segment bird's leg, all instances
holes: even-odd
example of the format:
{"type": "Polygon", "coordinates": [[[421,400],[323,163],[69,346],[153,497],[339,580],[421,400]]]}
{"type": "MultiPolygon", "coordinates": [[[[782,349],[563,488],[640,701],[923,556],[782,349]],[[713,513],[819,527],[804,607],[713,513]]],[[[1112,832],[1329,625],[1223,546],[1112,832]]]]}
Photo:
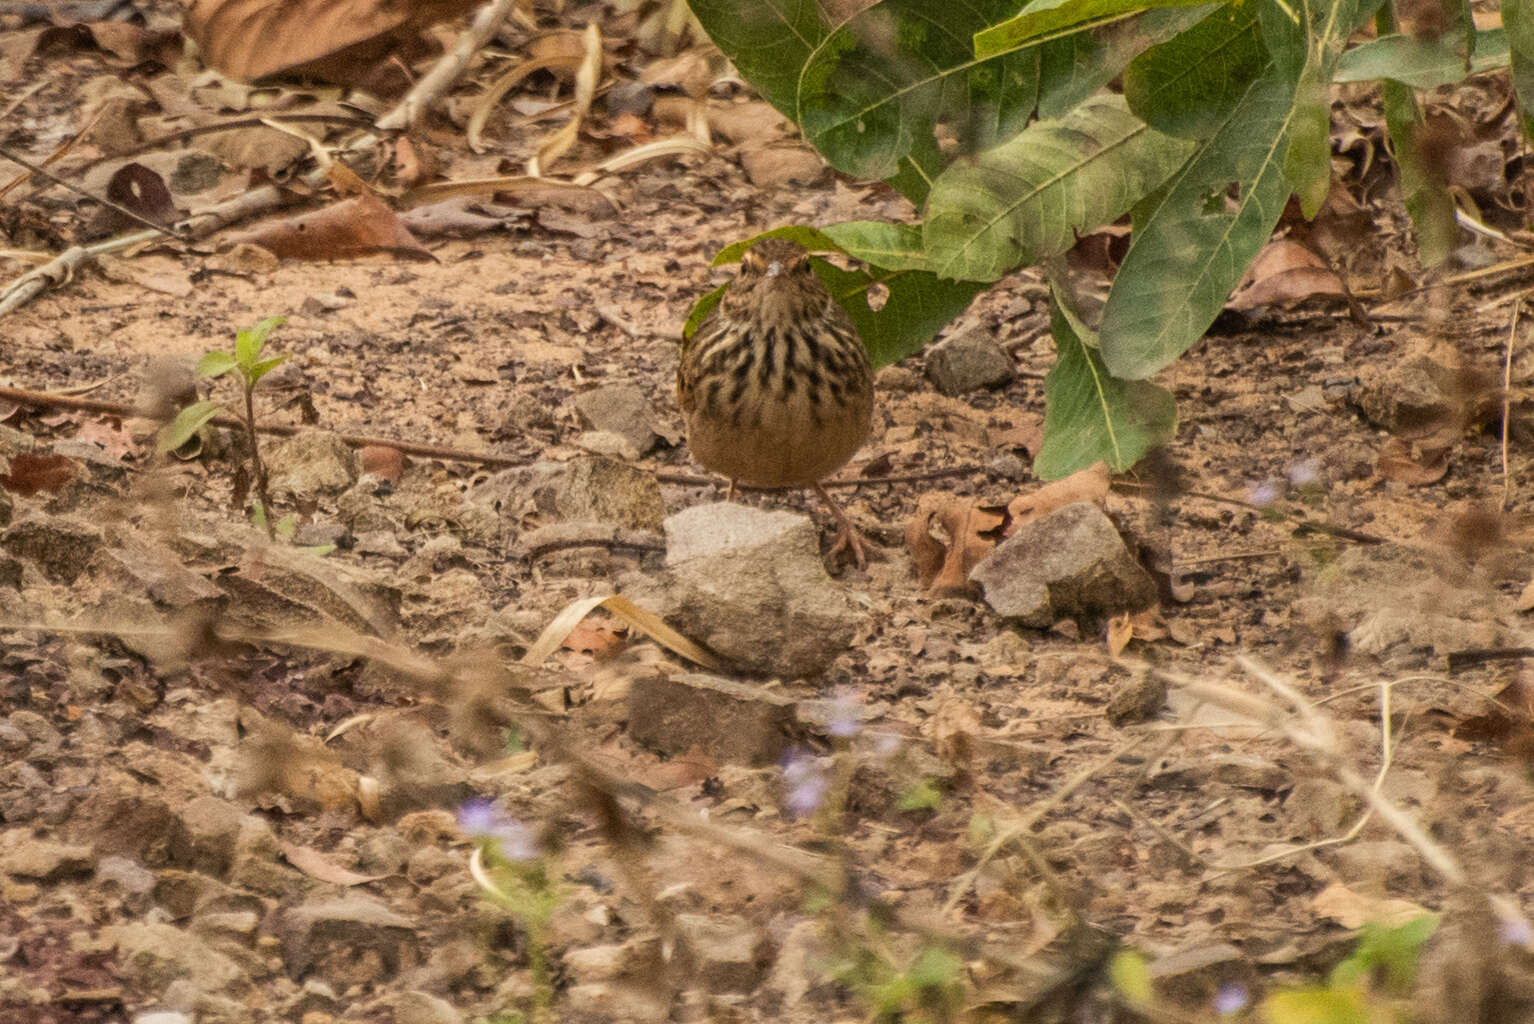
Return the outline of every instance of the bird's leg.
{"type": "Polygon", "coordinates": [[[726,502],[733,502],[737,487],[737,482],[733,477],[730,481],[729,489],[727,493],[726,502]]]}
{"type": "Polygon", "coordinates": [[[834,566],[839,552],[849,551],[858,569],[865,569],[869,544],[845,512],[832,498],[822,485],[817,482],[814,488],[819,497],[832,512],[840,527],[837,538],[827,556],[828,562],[834,566]]]}

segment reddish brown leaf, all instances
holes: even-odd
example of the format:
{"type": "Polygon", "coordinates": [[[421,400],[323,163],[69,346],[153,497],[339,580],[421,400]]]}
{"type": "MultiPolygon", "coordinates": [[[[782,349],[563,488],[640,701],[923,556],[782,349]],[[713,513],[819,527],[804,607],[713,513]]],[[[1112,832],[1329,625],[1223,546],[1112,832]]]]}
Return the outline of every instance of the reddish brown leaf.
{"type": "Polygon", "coordinates": [[[1100,461],[1091,466],[1015,499],[1006,508],[1010,521],[1006,524],[1005,535],[1009,536],[1024,524],[1070,504],[1081,502],[1104,503],[1109,490],[1110,470],[1105,462],[1100,461]]]}
{"type": "Polygon", "coordinates": [[[1384,479],[1416,486],[1433,483],[1441,479],[1447,472],[1449,448],[1435,445],[1426,445],[1421,442],[1409,442],[1398,437],[1391,437],[1386,441],[1377,458],[1376,473],[1384,479]]]}
{"type": "Polygon", "coordinates": [[[0,487],[15,494],[28,496],[43,492],[57,492],[76,478],[76,465],[72,459],[59,455],[20,454],[10,458],[10,471],[0,476],[0,487]]]}
{"type": "Polygon", "coordinates": [[[404,226],[391,208],[374,196],[360,196],[333,204],[320,210],[268,225],[230,238],[231,244],[248,243],[258,245],[283,258],[317,261],[350,258],[371,253],[388,252],[428,260],[433,258],[404,226]]]}
{"type": "Polygon", "coordinates": [[[906,538],[915,562],[920,582],[933,594],[964,593],[970,591],[969,571],[994,548],[997,541],[996,531],[1006,520],[1000,508],[978,506],[972,499],[961,498],[944,492],[929,492],[919,498],[917,512],[906,526],[906,538]]]}

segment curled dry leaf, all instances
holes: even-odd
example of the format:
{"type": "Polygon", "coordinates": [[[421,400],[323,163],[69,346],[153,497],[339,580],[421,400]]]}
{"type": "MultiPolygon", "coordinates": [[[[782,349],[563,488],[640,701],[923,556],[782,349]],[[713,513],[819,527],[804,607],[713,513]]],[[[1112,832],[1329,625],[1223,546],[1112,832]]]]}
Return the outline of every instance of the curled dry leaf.
{"type": "Polygon", "coordinates": [[[1247,273],[1248,283],[1227,302],[1227,308],[1240,311],[1271,305],[1288,306],[1315,296],[1346,298],[1346,293],[1341,280],[1322,258],[1306,247],[1285,238],[1271,243],[1261,252],[1247,273]]]}
{"type": "Polygon", "coordinates": [[[1005,527],[1004,536],[1009,536],[1024,524],[1071,504],[1087,501],[1102,506],[1109,492],[1110,470],[1106,462],[1100,461],[1091,466],[1043,486],[1029,494],[1019,496],[1007,505],[1006,512],[1010,520],[1005,527]]]}
{"type": "Polygon", "coordinates": [[[484,153],[490,148],[483,140],[484,126],[490,114],[509,91],[529,76],[541,70],[570,73],[566,77],[572,77],[585,61],[585,52],[578,33],[562,32],[557,35],[570,38],[570,48],[557,49],[535,56],[512,67],[488,87],[475,104],[468,123],[466,134],[469,146],[475,153],[484,153]]]}
{"type": "Polygon", "coordinates": [[[929,492],[919,498],[916,514],[906,525],[906,540],[916,565],[919,581],[932,594],[957,594],[971,591],[969,573],[994,547],[1006,518],[1003,509],[979,505],[971,499],[962,498],[945,492],[929,492]]]}
{"type": "Polygon", "coordinates": [[[337,864],[315,849],[298,845],[285,840],[280,842],[283,856],[292,865],[311,877],[337,885],[353,886],[389,877],[381,874],[370,875],[354,872],[337,864]]]}
{"type": "Polygon", "coordinates": [[[623,596],[617,594],[580,599],[565,607],[546,628],[521,659],[524,665],[538,666],[561,645],[583,619],[599,606],[633,627],[679,655],[706,667],[721,668],[719,660],[673,629],[657,616],[640,608],[623,596]]]}
{"type": "Polygon", "coordinates": [[[1450,446],[1420,441],[1408,441],[1398,437],[1389,437],[1381,450],[1376,461],[1376,473],[1384,479],[1413,486],[1435,483],[1447,473],[1450,446]]]}
{"type": "Polygon", "coordinates": [[[245,81],[294,70],[344,84],[360,79],[371,67],[425,27],[476,8],[479,0],[419,0],[411,5],[380,0],[190,0],[184,19],[185,33],[198,45],[206,62],[228,76],[245,81]]]}
{"type": "Polygon", "coordinates": [[[233,236],[229,240],[231,244],[247,243],[261,246],[279,257],[315,261],[348,258],[374,253],[385,252],[426,260],[434,258],[405,227],[391,208],[378,198],[368,195],[342,201],[321,209],[233,236]]]}
{"type": "Polygon", "coordinates": [[[60,490],[76,478],[77,470],[75,461],[65,456],[50,454],[43,455],[19,454],[10,458],[8,471],[0,474],[0,488],[17,495],[29,496],[45,492],[52,493],[60,490]]]}
{"type": "Polygon", "coordinates": [[[588,114],[603,67],[602,37],[596,23],[589,23],[582,34],[583,57],[576,74],[575,109],[570,120],[548,138],[528,164],[528,173],[533,176],[541,176],[546,168],[570,150],[577,139],[580,127],[588,114]]]}

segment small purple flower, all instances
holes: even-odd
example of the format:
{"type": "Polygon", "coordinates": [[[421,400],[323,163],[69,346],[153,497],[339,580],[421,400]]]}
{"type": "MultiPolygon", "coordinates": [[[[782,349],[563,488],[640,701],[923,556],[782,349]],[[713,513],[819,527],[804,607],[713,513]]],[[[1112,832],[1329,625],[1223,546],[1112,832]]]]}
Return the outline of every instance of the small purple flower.
{"type": "Polygon", "coordinates": [[[1505,942],[1528,949],[1534,947],[1534,930],[1526,919],[1519,918],[1515,920],[1506,920],[1501,923],[1501,936],[1505,942]]]}
{"type": "Polygon", "coordinates": [[[1213,1005],[1216,1012],[1222,1015],[1228,1015],[1236,1013],[1246,1007],[1249,1003],[1249,994],[1245,986],[1235,982],[1228,982],[1221,985],[1214,996],[1213,1005]]]}
{"type": "Polygon", "coordinates": [[[539,855],[539,844],[533,828],[499,811],[490,800],[478,799],[463,804],[458,810],[457,821],[461,830],[474,839],[492,845],[494,851],[507,861],[531,861],[539,855]]]}
{"type": "Polygon", "coordinates": [[[1290,484],[1298,488],[1302,488],[1320,483],[1319,462],[1313,458],[1303,458],[1294,462],[1290,467],[1288,477],[1290,484]]]}
{"type": "Polygon", "coordinates": [[[785,803],[792,815],[798,817],[813,813],[823,802],[829,790],[829,780],[815,758],[801,751],[793,751],[788,756],[782,768],[784,784],[786,788],[785,803]]]}
{"type": "Polygon", "coordinates": [[[838,738],[849,738],[858,734],[862,724],[859,704],[850,691],[841,688],[834,696],[830,706],[830,715],[828,730],[830,736],[838,738]]]}
{"type": "Polygon", "coordinates": [[[1270,505],[1281,497],[1281,491],[1277,483],[1272,480],[1267,480],[1260,483],[1248,484],[1249,503],[1262,507],[1270,505]]]}

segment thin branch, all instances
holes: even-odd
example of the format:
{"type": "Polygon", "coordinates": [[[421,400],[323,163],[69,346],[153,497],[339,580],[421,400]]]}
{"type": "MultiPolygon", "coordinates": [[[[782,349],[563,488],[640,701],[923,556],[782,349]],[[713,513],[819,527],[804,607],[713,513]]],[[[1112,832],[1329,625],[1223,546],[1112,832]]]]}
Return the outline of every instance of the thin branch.
{"type": "Polygon", "coordinates": [[[186,241],[179,234],[108,198],[96,195],[52,174],[41,166],[17,155],[5,147],[0,146],[0,156],[24,168],[34,176],[39,177],[88,199],[99,203],[155,231],[179,241],[186,241]]]}
{"type": "Polygon", "coordinates": [[[517,5],[517,0],[493,0],[479,10],[469,28],[460,35],[454,46],[410,90],[397,106],[377,120],[374,127],[381,132],[399,131],[416,125],[429,104],[462,76],[474,54],[484,46],[517,5]]]}

